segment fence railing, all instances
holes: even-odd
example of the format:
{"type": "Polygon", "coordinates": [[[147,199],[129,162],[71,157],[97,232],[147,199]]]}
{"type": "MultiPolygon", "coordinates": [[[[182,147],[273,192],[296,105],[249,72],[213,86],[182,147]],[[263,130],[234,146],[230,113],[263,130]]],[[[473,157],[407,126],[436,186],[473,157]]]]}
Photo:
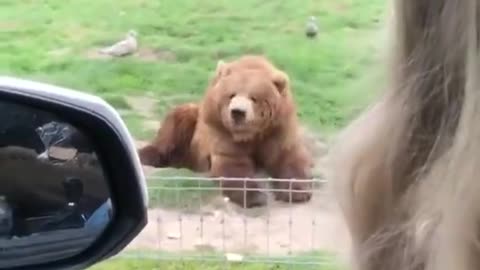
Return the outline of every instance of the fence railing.
{"type": "Polygon", "coordinates": [[[334,269],[321,267],[337,264],[334,250],[342,249],[338,243],[345,241],[338,214],[324,187],[327,181],[320,179],[230,178],[214,178],[191,176],[174,176],[162,175],[148,178],[150,203],[149,210],[149,223],[142,233],[119,256],[126,258],[145,258],[162,260],[216,262],[225,265],[232,262],[276,264],[286,264],[297,270],[296,266],[311,267],[302,269],[334,269]],[[240,192],[244,194],[251,191],[260,192],[267,198],[264,206],[248,208],[232,202],[222,194],[222,190],[240,192]],[[307,191],[312,194],[309,201],[296,203],[291,200],[276,200],[274,193],[285,192],[292,198],[293,194],[307,191]],[[250,183],[255,183],[255,187],[251,187],[250,183]]]}

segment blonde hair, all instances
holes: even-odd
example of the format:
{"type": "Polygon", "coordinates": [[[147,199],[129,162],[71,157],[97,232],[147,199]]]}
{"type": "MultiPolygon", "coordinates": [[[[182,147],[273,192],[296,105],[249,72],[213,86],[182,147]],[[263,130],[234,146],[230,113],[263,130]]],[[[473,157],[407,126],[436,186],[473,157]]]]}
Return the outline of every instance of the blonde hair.
{"type": "Polygon", "coordinates": [[[479,57],[480,3],[476,0],[395,0],[393,14],[395,18],[392,61],[389,70],[389,86],[379,100],[340,134],[332,151],[332,180],[352,238],[353,263],[354,269],[363,270],[391,269],[398,270],[467,270],[480,269],[480,244],[478,234],[480,230],[480,82],[479,57]]]}

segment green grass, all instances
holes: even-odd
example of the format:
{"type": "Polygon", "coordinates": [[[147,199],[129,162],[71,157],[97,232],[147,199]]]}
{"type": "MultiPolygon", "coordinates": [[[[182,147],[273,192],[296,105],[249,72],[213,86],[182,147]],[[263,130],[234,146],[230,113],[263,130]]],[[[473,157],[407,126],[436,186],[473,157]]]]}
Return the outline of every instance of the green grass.
{"type": "Polygon", "coordinates": [[[323,266],[281,263],[249,263],[251,262],[243,263],[205,262],[200,260],[196,261],[164,261],[152,259],[114,259],[90,268],[92,270],[162,270],[222,270],[226,269],[233,270],[288,270],[292,269],[299,270],[336,270],[340,268],[335,265],[327,265],[323,266]]]}
{"type": "Polygon", "coordinates": [[[122,119],[126,124],[129,130],[137,140],[148,140],[152,138],[155,134],[156,131],[144,125],[144,117],[134,111],[130,110],[120,110],[122,119]]]}
{"type": "Polygon", "coordinates": [[[99,264],[90,268],[92,270],[155,270],[184,270],[250,270],[289,270],[293,269],[298,270],[339,270],[343,269],[342,265],[337,261],[333,255],[321,252],[314,252],[307,254],[303,254],[296,256],[279,258],[271,257],[257,257],[253,258],[248,262],[231,262],[225,261],[223,256],[212,256],[207,254],[205,258],[198,257],[198,255],[190,260],[186,259],[179,261],[166,260],[157,254],[157,259],[155,254],[151,254],[147,251],[147,255],[143,254],[144,259],[136,259],[135,255],[127,257],[117,257],[99,264]]]}
{"type": "MultiPolygon", "coordinates": [[[[146,140],[154,136],[154,127],[144,124],[145,118],[160,119],[165,111],[176,104],[199,99],[219,59],[231,59],[247,53],[263,53],[290,75],[301,121],[313,129],[326,134],[334,132],[356,114],[374,95],[380,84],[380,68],[376,67],[385,0],[287,1],[259,0],[165,0],[161,1],[129,0],[66,1],[62,0],[0,0],[0,73],[52,83],[100,95],[118,109],[133,135],[138,139],[146,140]],[[142,54],[149,53],[155,57],[132,56],[118,59],[101,59],[92,56],[95,49],[123,37],[128,29],[137,29],[142,54]],[[319,37],[313,41],[305,38],[303,31],[306,17],[316,15],[320,25],[319,37]],[[148,97],[154,104],[148,116],[130,102],[129,97],[148,97]]],[[[181,202],[176,194],[160,188],[176,186],[193,187],[199,184],[194,181],[180,180],[174,183],[158,180],[150,180],[152,204],[167,206],[176,206],[195,203],[205,193],[193,192],[182,192],[181,202]]],[[[118,259],[101,265],[93,269],[223,269],[221,264],[209,264],[200,267],[197,263],[162,263],[152,260],[124,260],[118,259]]],[[[286,269],[258,264],[246,266],[232,266],[232,269],[286,269]]],[[[181,170],[168,170],[162,175],[189,174],[181,170]]]]}
{"type": "MultiPolygon", "coordinates": [[[[240,1],[174,0],[155,1],[135,0],[64,1],[60,0],[26,1],[3,0],[0,12],[0,73],[39,80],[94,93],[102,96],[119,108],[124,109],[129,106],[123,97],[130,95],[148,95],[157,100],[159,119],[166,106],[200,98],[218,59],[230,59],[246,53],[263,53],[290,74],[299,108],[299,114],[303,122],[321,130],[332,130],[344,124],[360,104],[371,96],[371,85],[358,86],[356,82],[361,79],[374,63],[375,43],[384,7],[384,0],[285,1],[244,0],[240,1]],[[157,59],[145,59],[134,57],[110,60],[89,58],[89,51],[122,37],[130,27],[138,31],[142,49],[157,53],[157,59]],[[309,15],[317,15],[321,29],[318,39],[310,40],[303,36],[304,22],[309,15]],[[180,95],[184,98],[172,98],[180,95]]],[[[133,128],[132,133],[140,136],[144,131],[133,128]]]]}
{"type": "Polygon", "coordinates": [[[335,265],[331,266],[305,265],[271,263],[226,263],[194,261],[183,261],[179,262],[173,261],[163,261],[152,259],[114,259],[90,268],[92,270],[170,270],[222,270],[226,269],[233,270],[288,270],[292,269],[299,270],[335,270],[339,269],[335,265]]]}
{"type": "Polygon", "coordinates": [[[182,169],[168,169],[154,173],[149,180],[149,205],[150,207],[179,208],[183,210],[195,210],[203,204],[207,203],[210,198],[217,193],[215,184],[211,181],[207,181],[173,178],[175,179],[169,179],[169,177],[176,176],[195,176],[197,175],[188,170],[182,169]]]}

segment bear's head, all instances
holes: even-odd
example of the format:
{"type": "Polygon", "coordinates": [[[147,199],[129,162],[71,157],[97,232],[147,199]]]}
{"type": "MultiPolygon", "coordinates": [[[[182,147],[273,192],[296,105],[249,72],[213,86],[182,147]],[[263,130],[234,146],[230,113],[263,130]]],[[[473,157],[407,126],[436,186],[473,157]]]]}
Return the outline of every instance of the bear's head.
{"type": "Polygon", "coordinates": [[[252,66],[252,59],[247,58],[249,66],[242,66],[242,59],[231,63],[219,62],[214,80],[207,91],[204,101],[204,116],[207,123],[215,125],[229,132],[235,142],[252,140],[274,129],[289,120],[293,110],[288,76],[284,73],[267,62],[252,66]]]}

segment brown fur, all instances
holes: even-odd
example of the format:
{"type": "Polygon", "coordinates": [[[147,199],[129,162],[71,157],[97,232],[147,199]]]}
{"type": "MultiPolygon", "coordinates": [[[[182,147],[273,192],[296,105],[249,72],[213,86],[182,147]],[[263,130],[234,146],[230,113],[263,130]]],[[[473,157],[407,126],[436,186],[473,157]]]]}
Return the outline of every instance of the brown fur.
{"type": "Polygon", "coordinates": [[[194,167],[194,162],[190,157],[190,151],[189,146],[191,141],[197,124],[197,120],[199,109],[197,104],[189,103],[176,107],[166,115],[164,122],[158,131],[154,140],[144,147],[139,150],[139,156],[142,164],[155,167],[169,166],[178,168],[183,167],[194,167]]]}
{"type": "Polygon", "coordinates": [[[479,231],[480,227],[480,124],[479,60],[480,4],[477,0],[456,1],[446,0],[395,0],[394,13],[396,21],[393,61],[391,68],[391,85],[381,100],[347,128],[338,138],[339,143],[332,149],[333,173],[332,177],[352,238],[354,261],[354,269],[361,270],[394,269],[399,270],[467,270],[480,269],[479,231]]]}
{"type": "MultiPolygon", "coordinates": [[[[228,63],[220,63],[200,104],[184,112],[181,106],[174,109],[166,118],[155,139],[147,146],[138,150],[143,164],[159,167],[184,167],[200,172],[207,172],[213,177],[230,177],[253,178],[258,171],[264,169],[272,178],[285,178],[310,179],[312,163],[310,154],[304,146],[299,134],[298,121],[287,75],[272,65],[266,58],[259,56],[245,56],[228,63]],[[232,125],[227,108],[233,95],[241,95],[247,97],[251,102],[255,117],[239,129],[232,125]],[[166,154],[174,152],[178,154],[166,154]]],[[[242,191],[242,188],[259,188],[258,183],[251,181],[234,181],[228,180],[220,183],[224,190],[224,195],[237,204],[247,207],[259,206],[266,204],[266,195],[259,191],[242,191]]],[[[303,202],[310,200],[309,184],[294,181],[290,182],[272,182],[273,188],[284,189],[306,190],[303,192],[274,192],[276,199],[284,201],[303,202]]]]}

